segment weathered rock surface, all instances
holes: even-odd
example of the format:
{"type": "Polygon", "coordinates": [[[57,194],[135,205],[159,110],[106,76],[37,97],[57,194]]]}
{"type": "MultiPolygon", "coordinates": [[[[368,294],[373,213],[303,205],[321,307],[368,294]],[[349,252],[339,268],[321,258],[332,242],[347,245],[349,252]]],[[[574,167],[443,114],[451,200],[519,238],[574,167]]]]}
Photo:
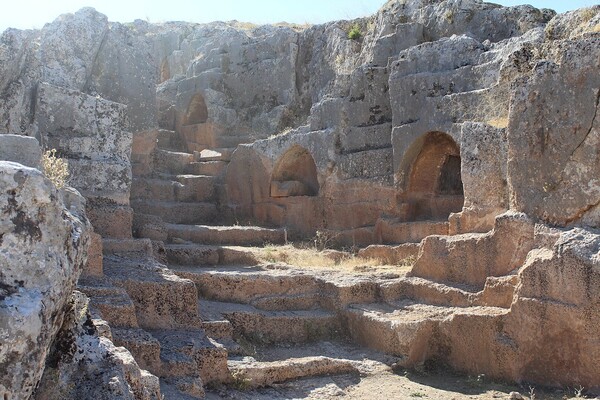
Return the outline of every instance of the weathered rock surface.
{"type": "Polygon", "coordinates": [[[0,351],[1,369],[11,374],[4,373],[0,381],[0,392],[7,398],[24,399],[30,396],[41,377],[50,346],[62,324],[65,307],[86,259],[90,228],[83,209],[83,199],[75,192],[61,193],[37,170],[14,163],[1,161],[0,166],[0,199],[2,214],[0,226],[1,304],[1,319],[0,330],[3,342],[0,351]]]}
{"type": "Polygon", "coordinates": [[[561,43],[558,59],[539,62],[528,79],[520,82],[512,100],[510,121],[508,129],[508,175],[511,188],[512,207],[525,212],[546,222],[563,226],[585,219],[592,226],[599,226],[597,209],[600,202],[600,162],[597,150],[600,144],[600,130],[597,116],[600,98],[600,79],[598,73],[600,50],[600,37],[588,34],[577,40],[567,40],[561,43]]]}
{"type": "MultiPolygon", "coordinates": [[[[557,385],[600,386],[593,361],[599,358],[594,321],[598,320],[597,266],[600,217],[598,106],[600,82],[598,76],[600,6],[559,15],[528,6],[502,7],[477,0],[391,0],[373,17],[301,28],[290,26],[252,26],[236,23],[112,23],[91,8],[63,16],[38,31],[7,30],[0,39],[0,133],[25,135],[0,137],[3,157],[37,166],[34,138],[70,161],[71,183],[86,197],[88,216],[95,228],[94,254],[80,288],[92,297],[91,307],[101,339],[81,315],[82,299],[76,296],[75,315],[62,324],[62,310],[85,258],[71,246],[69,227],[85,228],[84,202],[70,190],[62,193],[71,215],[57,204],[59,196],[34,169],[3,163],[6,204],[0,246],[18,242],[1,256],[22,258],[37,267],[45,259],[74,270],[59,283],[39,282],[11,266],[0,274],[2,299],[45,293],[51,298],[41,315],[31,310],[32,324],[6,319],[10,337],[0,351],[0,363],[31,348],[24,359],[35,373],[4,376],[0,388],[11,394],[19,384],[31,393],[57,328],[64,325],[37,398],[94,397],[147,399],[159,395],[156,376],[139,370],[129,353],[114,348],[105,337],[129,347],[139,364],[157,374],[167,396],[201,397],[204,383],[230,381],[226,356],[240,350],[234,335],[271,343],[301,342],[342,336],[400,357],[400,365],[411,367],[435,359],[462,371],[506,379],[557,385]],[[366,266],[348,273],[298,271],[287,265],[257,266],[256,250],[243,247],[313,237],[328,245],[369,247],[358,254],[403,265],[389,273],[362,276],[366,266]],[[61,226],[50,239],[45,227],[52,222],[61,226]],[[355,41],[347,36],[353,24],[362,32],[355,41]],[[234,226],[248,222],[273,228],[234,226]],[[92,394],[94,386],[107,390],[92,394]]],[[[256,386],[309,374],[349,369],[350,363],[308,358],[304,364],[275,360],[255,366],[230,365],[230,369],[253,371],[256,386]]]]}
{"type": "Polygon", "coordinates": [[[153,385],[148,373],[140,369],[130,353],[125,348],[117,347],[107,338],[99,337],[88,311],[88,299],[77,290],[69,301],[68,312],[47,359],[44,374],[33,398],[42,400],[53,399],[78,398],[144,400],[161,400],[160,391],[157,378],[153,385]]]}
{"type": "Polygon", "coordinates": [[[19,135],[12,135],[6,134],[4,135],[0,135],[0,160],[10,161],[22,164],[28,167],[40,169],[42,154],[39,143],[35,138],[19,135]]]}

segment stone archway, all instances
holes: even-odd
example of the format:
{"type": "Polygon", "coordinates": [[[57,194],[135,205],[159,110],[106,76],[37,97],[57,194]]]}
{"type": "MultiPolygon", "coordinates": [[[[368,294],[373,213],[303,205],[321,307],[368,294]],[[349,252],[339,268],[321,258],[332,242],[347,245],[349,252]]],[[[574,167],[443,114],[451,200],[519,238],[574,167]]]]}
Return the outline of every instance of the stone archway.
{"type": "Polygon", "coordinates": [[[415,142],[418,149],[413,149],[413,153],[417,154],[412,163],[408,177],[408,181],[405,193],[405,200],[409,205],[408,220],[414,220],[435,219],[433,220],[447,219],[450,213],[461,211],[464,203],[463,187],[461,177],[461,168],[460,149],[451,136],[442,132],[429,132],[415,142]]]}
{"type": "Polygon", "coordinates": [[[284,154],[276,164],[272,174],[270,193],[271,197],[311,196],[316,196],[319,191],[319,185],[315,161],[309,152],[304,148],[298,145],[294,145],[284,154]]]}
{"type": "Polygon", "coordinates": [[[204,97],[200,93],[196,93],[191,99],[184,116],[182,125],[185,126],[194,125],[204,123],[208,120],[208,111],[204,97]]]}

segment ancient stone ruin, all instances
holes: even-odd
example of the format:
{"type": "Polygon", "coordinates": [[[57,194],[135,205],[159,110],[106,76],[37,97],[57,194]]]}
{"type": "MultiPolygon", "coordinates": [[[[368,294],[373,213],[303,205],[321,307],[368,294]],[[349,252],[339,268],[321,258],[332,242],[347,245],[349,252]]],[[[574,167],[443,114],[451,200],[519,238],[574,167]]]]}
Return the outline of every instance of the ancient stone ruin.
{"type": "Polygon", "coordinates": [[[504,7],[475,0],[390,0],[372,17],[313,26],[255,26],[239,23],[113,23],[90,7],[62,16],[38,30],[7,29],[0,37],[0,161],[0,233],[0,399],[41,399],[327,398],[343,394],[353,398],[385,398],[411,398],[395,383],[400,371],[419,371],[436,366],[461,374],[528,386],[600,388],[600,5],[563,14],[530,6],[504,7]],[[50,181],[40,162],[43,151],[52,150],[69,165],[68,185],[50,181]]]}

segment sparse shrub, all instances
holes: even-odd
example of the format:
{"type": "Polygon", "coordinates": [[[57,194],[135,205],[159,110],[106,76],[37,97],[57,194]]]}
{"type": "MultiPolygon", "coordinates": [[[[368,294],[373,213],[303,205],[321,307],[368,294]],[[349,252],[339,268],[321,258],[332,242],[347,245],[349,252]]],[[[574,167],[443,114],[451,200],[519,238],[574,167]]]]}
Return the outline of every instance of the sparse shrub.
{"type": "Polygon", "coordinates": [[[334,234],[326,231],[322,231],[318,230],[313,238],[314,248],[319,251],[323,251],[331,246],[333,241],[339,234],[334,234]]]}
{"type": "Polygon", "coordinates": [[[232,374],[233,382],[232,382],[235,389],[241,391],[246,391],[250,389],[251,388],[252,380],[244,375],[242,372],[238,371],[234,371],[232,374]]]}
{"type": "Polygon", "coordinates": [[[362,36],[362,34],[360,26],[357,24],[353,24],[350,29],[348,33],[348,38],[352,40],[359,40],[362,36]]]}
{"type": "Polygon", "coordinates": [[[66,185],[69,176],[68,161],[62,158],[56,156],[56,149],[52,149],[45,152],[42,156],[42,171],[47,178],[50,179],[55,186],[60,189],[66,185]]]}

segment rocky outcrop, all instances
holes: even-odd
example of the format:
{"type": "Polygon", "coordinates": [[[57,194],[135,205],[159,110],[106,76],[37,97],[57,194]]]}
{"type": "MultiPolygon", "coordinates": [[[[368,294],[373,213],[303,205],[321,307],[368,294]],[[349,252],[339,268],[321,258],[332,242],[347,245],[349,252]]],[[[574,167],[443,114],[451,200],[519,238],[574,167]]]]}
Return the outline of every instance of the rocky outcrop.
{"type": "Polygon", "coordinates": [[[519,82],[512,99],[510,123],[508,129],[508,174],[513,207],[551,224],[566,225],[583,221],[592,226],[599,226],[600,182],[600,164],[597,152],[600,141],[599,121],[597,117],[600,98],[600,78],[597,73],[599,65],[600,41],[599,35],[588,34],[577,40],[567,40],[561,43],[558,59],[538,62],[528,78],[519,82]]]}
{"type": "MultiPolygon", "coordinates": [[[[155,377],[140,370],[130,355],[105,340],[113,335],[101,316],[114,326],[115,342],[129,347],[141,366],[157,374],[166,391],[202,397],[203,383],[228,382],[227,348],[210,337],[232,340],[232,334],[278,341],[323,338],[343,330],[355,341],[398,356],[405,367],[435,359],[469,373],[484,373],[497,378],[561,385],[599,386],[593,361],[599,358],[594,322],[598,317],[597,269],[600,208],[598,108],[600,87],[598,75],[600,6],[561,15],[527,6],[503,7],[474,0],[389,0],[374,17],[307,27],[249,25],[237,23],[109,23],[106,17],[89,8],[62,17],[38,31],[7,30],[0,39],[0,132],[0,145],[1,156],[37,167],[35,139],[70,162],[71,184],[86,197],[86,204],[70,190],[58,192],[34,169],[3,162],[4,206],[0,245],[7,248],[0,289],[6,308],[7,345],[0,350],[1,362],[22,362],[0,384],[7,396],[21,387],[30,395],[47,365],[37,398],[90,397],[94,386],[108,387],[98,397],[147,399],[159,395],[155,377]],[[416,256],[412,270],[375,279],[334,282],[270,266],[230,268],[229,264],[256,264],[255,252],[238,248],[313,237],[326,243],[370,248],[360,253],[400,264],[416,256]],[[89,241],[83,207],[95,229],[92,260],[80,288],[92,297],[93,324],[84,312],[85,301],[77,294],[63,324],[64,308],[85,257],[76,247],[89,241]],[[44,309],[25,307],[11,314],[24,298],[45,294],[44,309]],[[51,265],[52,281],[39,280],[40,259],[51,265]],[[247,222],[271,227],[237,226],[247,222]],[[62,325],[49,357],[50,344],[62,325]],[[352,26],[361,35],[348,37],[352,26]],[[8,262],[20,256],[24,264],[8,262]]],[[[240,373],[258,367],[255,385],[274,383],[267,375],[301,376],[302,362],[287,374],[276,364],[238,365],[240,373]]],[[[313,373],[329,372],[327,362],[313,373]]]]}
{"type": "Polygon", "coordinates": [[[33,398],[43,400],[71,398],[76,399],[91,398],[98,399],[157,400],[161,399],[158,379],[145,371],[141,371],[130,352],[121,347],[116,347],[109,339],[99,336],[88,310],[89,300],[82,293],[75,291],[68,302],[66,317],[54,342],[46,362],[44,374],[33,398]]]}
{"type": "Polygon", "coordinates": [[[43,143],[49,148],[57,149],[60,156],[68,160],[70,173],[69,183],[80,191],[87,198],[87,212],[96,232],[106,237],[121,238],[131,237],[132,212],[129,206],[129,195],[131,184],[131,169],[130,156],[132,145],[132,135],[128,130],[126,107],[122,104],[113,102],[77,91],[42,83],[38,89],[35,120],[43,143]]]}
{"type": "Polygon", "coordinates": [[[12,372],[4,375],[0,381],[0,392],[5,398],[25,399],[30,397],[41,377],[50,347],[62,324],[66,306],[86,259],[90,228],[84,212],[84,200],[77,192],[67,189],[61,193],[37,170],[15,163],[1,161],[0,166],[0,180],[1,184],[0,199],[2,214],[0,229],[1,266],[0,307],[2,323],[0,327],[3,343],[0,353],[1,370],[12,372]]]}

